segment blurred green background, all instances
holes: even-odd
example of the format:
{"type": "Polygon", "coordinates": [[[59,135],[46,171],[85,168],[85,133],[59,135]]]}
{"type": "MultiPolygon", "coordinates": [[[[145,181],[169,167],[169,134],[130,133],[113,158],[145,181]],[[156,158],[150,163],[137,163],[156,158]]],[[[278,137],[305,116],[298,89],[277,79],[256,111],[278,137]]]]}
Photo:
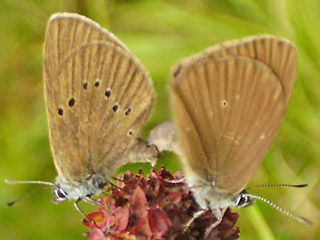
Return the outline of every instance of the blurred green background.
{"type": "MultiPolygon", "coordinates": [[[[51,203],[51,190],[45,190],[11,208],[6,207],[6,203],[30,192],[36,186],[26,185],[12,186],[4,184],[4,178],[20,180],[40,180],[53,181],[56,174],[49,149],[42,77],[42,50],[46,23],[51,14],[60,11],[76,12],[88,16],[117,35],[151,72],[155,88],[158,96],[153,115],[146,125],[142,134],[145,138],[149,130],[157,124],[170,118],[168,103],[167,84],[170,68],[178,59],[200,51],[211,45],[227,40],[258,34],[268,33],[288,38],[295,43],[299,54],[298,75],[285,118],[278,135],[268,153],[262,167],[250,185],[268,183],[308,183],[309,187],[305,189],[275,189],[255,190],[254,193],[264,196],[280,205],[312,220],[315,224],[310,227],[299,223],[277,212],[266,205],[258,203],[254,207],[238,210],[240,216],[238,224],[241,230],[241,239],[279,239],[283,240],[304,239],[320,239],[320,44],[320,0],[303,1],[299,0],[153,0],[69,0],[0,0],[0,190],[0,238],[5,240],[14,239],[83,239],[83,234],[87,229],[80,224],[81,216],[74,209],[71,202],[55,205],[51,203]]],[[[159,162],[172,171],[180,169],[177,158],[171,154],[164,154],[159,162]]],[[[147,171],[151,168],[147,165],[134,165],[126,168],[136,169],[142,167],[147,171]]]]}

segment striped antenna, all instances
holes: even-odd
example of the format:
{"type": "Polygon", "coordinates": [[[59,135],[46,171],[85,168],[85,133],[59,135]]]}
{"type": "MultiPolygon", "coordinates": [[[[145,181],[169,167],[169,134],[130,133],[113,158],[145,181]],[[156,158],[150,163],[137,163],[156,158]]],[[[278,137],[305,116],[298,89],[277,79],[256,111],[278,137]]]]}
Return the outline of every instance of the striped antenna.
{"type": "Polygon", "coordinates": [[[33,190],[27,194],[21,197],[14,201],[12,201],[8,203],[7,204],[8,207],[12,206],[32,196],[40,190],[41,190],[50,186],[51,187],[55,185],[54,183],[42,181],[35,181],[31,180],[23,181],[18,181],[5,179],[5,183],[14,185],[19,184],[31,184],[44,185],[40,187],[33,190]]]}
{"type": "Polygon", "coordinates": [[[303,188],[308,186],[308,184],[265,184],[261,185],[257,185],[253,186],[247,188],[247,190],[258,188],[273,188],[284,187],[299,188],[303,188]]]}
{"type": "Polygon", "coordinates": [[[14,185],[19,184],[35,184],[39,185],[54,186],[55,184],[50,182],[42,181],[32,181],[34,180],[21,181],[11,180],[5,179],[5,183],[14,185]]]}
{"type": "Polygon", "coordinates": [[[17,204],[18,203],[19,203],[32,196],[36,193],[43,189],[44,189],[48,186],[46,185],[44,186],[42,186],[33,190],[27,194],[13,201],[7,203],[7,206],[10,207],[17,204]]]}
{"type": "Polygon", "coordinates": [[[287,216],[300,222],[308,225],[312,225],[312,222],[309,220],[300,216],[296,215],[285,209],[272,202],[267,199],[264,198],[260,196],[254,195],[247,193],[246,193],[242,195],[244,196],[248,196],[250,198],[262,201],[263,202],[270,206],[276,210],[286,215],[287,216]]]}

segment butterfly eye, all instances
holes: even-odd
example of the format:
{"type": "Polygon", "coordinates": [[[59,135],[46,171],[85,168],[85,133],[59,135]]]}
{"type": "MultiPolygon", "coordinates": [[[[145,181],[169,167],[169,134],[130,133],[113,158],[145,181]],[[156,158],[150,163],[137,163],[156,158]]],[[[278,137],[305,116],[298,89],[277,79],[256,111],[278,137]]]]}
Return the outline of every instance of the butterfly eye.
{"type": "Polygon", "coordinates": [[[242,208],[252,205],[254,202],[254,200],[250,198],[250,197],[245,194],[239,194],[237,198],[236,196],[235,202],[235,206],[238,208],[242,208]]]}
{"type": "Polygon", "coordinates": [[[59,202],[62,201],[64,201],[68,199],[68,195],[63,189],[58,186],[57,187],[54,191],[55,198],[56,198],[55,200],[59,202]]]}
{"type": "Polygon", "coordinates": [[[249,199],[245,196],[240,196],[238,204],[238,206],[242,206],[241,207],[245,205],[248,200],[249,199]]]}

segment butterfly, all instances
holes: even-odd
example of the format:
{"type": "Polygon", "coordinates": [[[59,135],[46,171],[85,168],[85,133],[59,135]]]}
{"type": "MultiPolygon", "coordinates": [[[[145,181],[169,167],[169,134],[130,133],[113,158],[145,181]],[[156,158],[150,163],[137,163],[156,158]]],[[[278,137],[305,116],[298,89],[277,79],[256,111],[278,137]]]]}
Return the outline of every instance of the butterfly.
{"type": "Polygon", "coordinates": [[[48,23],[45,36],[43,74],[47,117],[48,121],[50,145],[55,167],[58,173],[55,183],[36,181],[7,181],[11,183],[34,183],[52,186],[55,203],[70,199],[77,201],[84,199],[98,193],[107,184],[117,168],[129,162],[155,162],[158,153],[155,147],[149,145],[138,136],[150,113],[155,96],[152,82],[148,72],[140,62],[117,37],[88,18],[74,13],[57,13],[52,15],[48,23]]]}
{"type": "MultiPolygon", "coordinates": [[[[168,150],[175,152],[179,155],[185,175],[185,180],[193,193],[196,200],[202,210],[195,214],[195,218],[208,209],[212,211],[218,220],[208,230],[207,234],[220,223],[225,212],[229,206],[244,207],[252,204],[256,198],[276,207],[273,203],[261,197],[250,194],[245,190],[247,185],[259,168],[265,154],[276,135],[281,122],[284,116],[294,83],[297,63],[297,54],[294,45],[287,40],[267,35],[250,37],[225,43],[211,47],[200,53],[180,60],[172,70],[172,80],[170,84],[171,106],[173,118],[173,123],[169,122],[162,123],[153,129],[148,139],[149,143],[155,144],[160,151],[168,150]]],[[[282,209],[282,212],[304,223],[311,222],[282,209]]],[[[301,187],[306,185],[293,185],[301,187]]]]}

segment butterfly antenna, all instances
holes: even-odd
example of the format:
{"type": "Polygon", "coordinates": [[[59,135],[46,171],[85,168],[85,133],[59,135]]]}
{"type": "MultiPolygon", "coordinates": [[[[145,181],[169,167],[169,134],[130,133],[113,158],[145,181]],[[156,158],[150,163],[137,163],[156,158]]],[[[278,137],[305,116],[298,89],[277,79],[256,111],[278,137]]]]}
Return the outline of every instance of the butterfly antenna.
{"type": "Polygon", "coordinates": [[[56,185],[50,182],[40,181],[18,181],[5,179],[5,183],[14,185],[19,184],[31,184],[44,185],[41,187],[37,188],[30,192],[28,194],[21,197],[14,201],[7,203],[8,206],[12,206],[30,197],[40,190],[41,190],[49,186],[53,186],[56,185]]]}
{"type": "Polygon", "coordinates": [[[34,181],[32,180],[28,181],[30,180],[26,181],[18,181],[5,179],[5,183],[14,185],[19,184],[35,184],[39,185],[54,186],[55,184],[50,182],[42,181],[34,181]]]}
{"type": "Polygon", "coordinates": [[[308,186],[308,184],[266,184],[262,185],[258,185],[252,186],[246,189],[248,190],[256,188],[273,188],[284,187],[299,188],[303,188],[308,186]]]}
{"type": "Polygon", "coordinates": [[[270,206],[276,210],[291,218],[296,220],[300,222],[308,225],[312,225],[312,222],[309,220],[300,216],[296,215],[285,209],[272,202],[267,199],[264,198],[260,196],[254,195],[247,193],[246,193],[242,195],[244,195],[249,197],[250,198],[262,201],[263,202],[270,206]]]}
{"type": "Polygon", "coordinates": [[[10,207],[17,204],[18,203],[19,203],[32,196],[36,193],[43,189],[44,189],[48,186],[46,185],[47,186],[42,186],[33,190],[27,194],[21,197],[14,201],[12,201],[8,203],[7,204],[8,207],[10,207]]]}

